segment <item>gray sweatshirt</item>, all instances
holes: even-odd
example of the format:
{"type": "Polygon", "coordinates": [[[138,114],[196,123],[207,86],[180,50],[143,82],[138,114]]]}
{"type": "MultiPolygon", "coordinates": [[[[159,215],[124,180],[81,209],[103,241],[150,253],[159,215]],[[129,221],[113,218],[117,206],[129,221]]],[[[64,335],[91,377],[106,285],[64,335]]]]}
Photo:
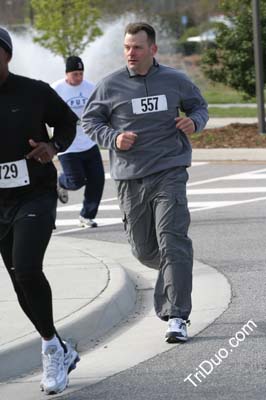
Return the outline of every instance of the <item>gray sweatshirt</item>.
{"type": "Polygon", "coordinates": [[[102,79],[96,86],[85,107],[82,119],[82,125],[85,132],[100,146],[110,150],[110,159],[111,175],[114,179],[121,180],[138,179],[172,167],[181,166],[189,166],[191,162],[191,145],[187,137],[182,131],[177,129],[175,119],[179,114],[179,109],[194,121],[197,133],[203,129],[208,119],[207,105],[199,90],[189,79],[186,75],[168,66],[160,65],[154,60],[154,64],[145,76],[137,75],[126,67],[120,69],[102,79]],[[134,131],[138,136],[131,150],[124,151],[117,149],[115,142],[118,135],[125,131],[134,131]]]}

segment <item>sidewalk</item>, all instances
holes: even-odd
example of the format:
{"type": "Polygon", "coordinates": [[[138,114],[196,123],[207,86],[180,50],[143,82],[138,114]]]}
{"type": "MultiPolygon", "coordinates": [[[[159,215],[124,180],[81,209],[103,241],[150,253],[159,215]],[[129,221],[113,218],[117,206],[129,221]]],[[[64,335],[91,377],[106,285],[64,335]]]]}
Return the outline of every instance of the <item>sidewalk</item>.
{"type": "MultiPolygon", "coordinates": [[[[78,350],[83,354],[82,361],[74,374],[79,385],[83,385],[90,379],[90,383],[99,380],[104,375],[102,361],[97,364],[97,341],[133,313],[140,297],[144,300],[147,296],[149,305],[142,304],[143,313],[142,318],[141,336],[148,336],[144,351],[135,351],[136,356],[142,355],[143,359],[127,358],[132,362],[140,362],[159,353],[170,349],[163,342],[163,332],[166,327],[151,311],[153,289],[157,272],[144,267],[132,256],[128,245],[58,236],[54,236],[50,242],[44,263],[46,274],[52,286],[54,301],[54,314],[57,328],[64,338],[71,338],[78,346],[78,350]],[[88,378],[87,353],[91,349],[89,359],[94,361],[93,378],[88,378]],[[157,329],[151,329],[152,320],[157,329]],[[159,333],[155,339],[153,332],[159,333]],[[149,323],[147,330],[144,323],[149,323]]],[[[18,306],[8,275],[0,262],[0,383],[27,374],[40,367],[40,339],[18,306]]],[[[195,335],[217,318],[228,306],[230,299],[230,286],[224,277],[214,269],[195,260],[194,269],[192,326],[189,330],[190,337],[195,335]]],[[[33,382],[33,393],[31,397],[27,378],[0,385],[0,398],[4,400],[19,397],[26,400],[42,398],[38,393],[37,383],[33,382]],[[27,387],[25,395],[20,391],[26,381],[27,387]]],[[[223,149],[225,159],[233,160],[237,159],[266,160],[265,149],[223,149]]],[[[193,150],[194,160],[219,160],[222,153],[220,148],[216,150],[193,150]]],[[[120,341],[115,353],[111,353],[110,357],[113,363],[116,357],[118,362],[120,341]]],[[[102,153],[105,162],[108,158],[108,153],[105,149],[102,153]]],[[[128,349],[136,342],[135,335],[132,343],[127,344],[128,349]]],[[[109,368],[105,375],[115,373],[109,368]]],[[[129,366],[122,365],[116,371],[129,366]]],[[[106,366],[111,366],[108,359],[106,366]]]]}
{"type": "MultiPolygon", "coordinates": [[[[58,330],[64,338],[73,338],[78,345],[80,352],[92,346],[94,341],[114,326],[133,309],[136,297],[133,283],[129,280],[126,272],[121,266],[110,259],[106,260],[96,256],[91,252],[90,245],[76,239],[58,237],[54,236],[50,242],[44,263],[45,272],[50,282],[53,291],[54,309],[54,316],[58,330]]],[[[40,341],[31,324],[21,311],[10,283],[10,280],[1,260],[0,265],[0,323],[1,327],[0,334],[0,381],[26,373],[40,366],[40,341]]]]}
{"type": "Polygon", "coordinates": [[[247,123],[248,124],[252,124],[258,122],[258,118],[250,117],[241,118],[239,117],[225,117],[221,118],[210,118],[208,122],[207,123],[206,128],[209,129],[221,127],[234,123],[238,123],[243,124],[247,123]]]}
{"type": "MultiPolygon", "coordinates": [[[[56,325],[61,335],[65,338],[71,338],[78,345],[78,349],[81,353],[95,347],[96,341],[129,315],[134,309],[138,294],[148,282],[149,289],[154,286],[157,272],[143,266],[132,256],[128,245],[71,238],[59,236],[54,236],[49,245],[45,262],[45,272],[51,283],[54,299],[54,312],[56,325]]],[[[1,326],[0,335],[0,383],[29,373],[40,366],[40,339],[20,309],[10,284],[8,276],[1,261],[0,268],[0,322],[1,326]]],[[[195,306],[193,310],[193,327],[189,334],[194,335],[208,325],[226,309],[230,300],[230,288],[225,278],[215,270],[195,261],[194,285],[193,302],[195,306]],[[208,310],[208,304],[213,306],[208,310]]],[[[154,316],[161,329],[165,330],[167,326],[154,316]]],[[[0,398],[6,398],[1,396],[2,390],[7,390],[4,385],[0,386],[0,398]]],[[[152,289],[149,301],[152,305],[152,289]]],[[[163,344],[163,336],[158,338],[163,344]]]]}

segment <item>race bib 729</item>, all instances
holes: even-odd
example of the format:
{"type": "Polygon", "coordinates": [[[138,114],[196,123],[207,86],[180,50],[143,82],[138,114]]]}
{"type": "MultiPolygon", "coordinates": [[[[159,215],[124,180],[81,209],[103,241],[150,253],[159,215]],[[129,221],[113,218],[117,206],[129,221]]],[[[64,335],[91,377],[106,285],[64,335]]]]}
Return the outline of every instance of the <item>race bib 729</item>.
{"type": "Polygon", "coordinates": [[[138,98],[132,99],[132,105],[133,113],[136,114],[142,114],[154,112],[164,111],[168,109],[166,96],[164,95],[155,95],[157,96],[153,96],[138,98]]]}
{"type": "Polygon", "coordinates": [[[29,176],[26,160],[22,158],[22,160],[4,163],[0,163],[0,188],[8,188],[24,186],[29,185],[30,181],[29,176]]]}

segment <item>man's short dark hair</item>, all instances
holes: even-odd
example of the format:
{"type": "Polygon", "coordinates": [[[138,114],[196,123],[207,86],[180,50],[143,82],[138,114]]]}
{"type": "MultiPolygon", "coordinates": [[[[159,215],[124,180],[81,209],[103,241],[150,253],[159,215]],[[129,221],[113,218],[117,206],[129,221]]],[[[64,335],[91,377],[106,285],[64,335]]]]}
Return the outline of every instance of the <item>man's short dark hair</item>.
{"type": "Polygon", "coordinates": [[[137,22],[133,23],[130,23],[126,26],[125,31],[125,35],[128,34],[132,34],[132,35],[136,34],[141,31],[145,31],[148,37],[148,40],[150,44],[155,44],[156,42],[156,34],[154,28],[150,25],[144,22],[137,22]]]}

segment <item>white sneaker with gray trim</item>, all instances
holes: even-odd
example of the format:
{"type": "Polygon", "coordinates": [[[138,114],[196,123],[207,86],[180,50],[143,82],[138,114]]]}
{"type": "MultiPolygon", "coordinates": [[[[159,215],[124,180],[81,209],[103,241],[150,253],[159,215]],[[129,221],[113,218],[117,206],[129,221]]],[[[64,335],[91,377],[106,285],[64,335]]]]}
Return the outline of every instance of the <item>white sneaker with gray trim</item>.
{"type": "Polygon", "coordinates": [[[185,342],[188,338],[187,331],[187,321],[189,324],[189,321],[184,320],[181,318],[172,318],[168,320],[168,328],[165,335],[165,341],[169,343],[185,342]]]}
{"type": "Polygon", "coordinates": [[[66,341],[63,341],[63,342],[66,347],[67,351],[64,355],[64,363],[66,370],[68,374],[74,369],[76,368],[76,364],[80,361],[80,358],[76,350],[72,347],[70,343],[66,341]]]}
{"type": "Polygon", "coordinates": [[[61,202],[64,204],[66,204],[69,200],[68,191],[61,186],[60,185],[58,180],[57,185],[57,194],[60,201],[61,202]]]}
{"type": "Polygon", "coordinates": [[[46,351],[42,354],[43,368],[43,374],[40,386],[42,391],[43,391],[47,394],[56,394],[62,392],[68,385],[69,380],[68,375],[72,370],[76,368],[76,365],[80,360],[79,356],[76,350],[72,347],[70,343],[66,341],[62,341],[66,347],[67,352],[64,352],[63,348],[59,347],[53,345],[48,347],[46,351]]]}
{"type": "Polygon", "coordinates": [[[62,347],[58,347],[54,345],[50,345],[42,355],[43,373],[41,382],[40,386],[42,391],[49,395],[52,394],[56,394],[61,392],[67,387],[68,383],[68,371],[65,365],[65,356],[64,351],[62,347]]]}
{"type": "Polygon", "coordinates": [[[84,227],[89,227],[94,228],[98,226],[97,222],[92,219],[86,218],[81,216],[79,217],[80,225],[84,227]]]}

